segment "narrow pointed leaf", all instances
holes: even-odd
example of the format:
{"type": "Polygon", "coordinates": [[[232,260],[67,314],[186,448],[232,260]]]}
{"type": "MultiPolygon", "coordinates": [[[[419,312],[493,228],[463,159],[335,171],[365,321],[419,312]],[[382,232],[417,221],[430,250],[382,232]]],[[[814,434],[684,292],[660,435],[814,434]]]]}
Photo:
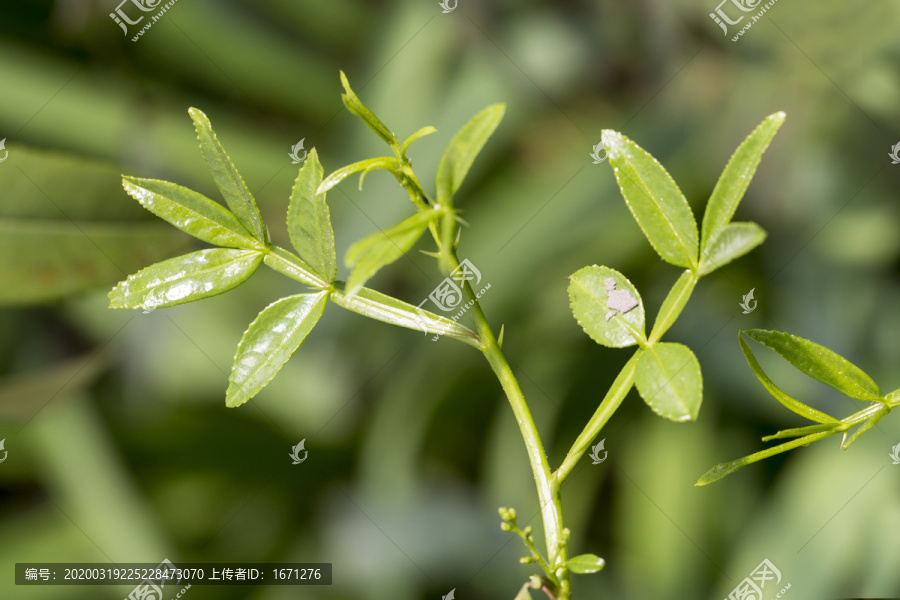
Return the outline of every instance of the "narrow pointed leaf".
{"type": "Polygon", "coordinates": [[[825,413],[804,404],[786,394],[770,380],[756,359],[752,350],[743,337],[742,332],[739,331],[739,342],[743,353],[748,363],[758,379],[772,396],[788,409],[797,414],[819,423],[838,423],[838,420],[825,413]]]}
{"type": "Polygon", "coordinates": [[[364,287],[351,296],[345,292],[342,282],[335,282],[336,291],[332,293],[332,301],[337,305],[365,316],[391,324],[420,331],[424,334],[435,334],[453,338],[479,349],[481,345],[474,331],[450,319],[433,313],[364,287]]]}
{"type": "Polygon", "coordinates": [[[198,251],[157,263],[134,274],[118,284],[109,294],[110,308],[133,308],[152,309],[177,305],[213,296],[232,289],[250,277],[264,257],[262,252],[251,250],[217,248],[198,251]]]}
{"type": "Polygon", "coordinates": [[[301,259],[329,284],[336,278],[336,262],[334,234],[325,194],[317,192],[323,178],[323,170],[319,162],[315,147],[310,152],[294,183],[287,218],[287,225],[290,238],[301,259]]]}
{"type": "Polygon", "coordinates": [[[568,293],[572,312],[576,320],[590,337],[599,344],[610,347],[627,347],[644,340],[645,320],[644,308],[638,291],[624,275],[612,269],[594,265],[581,269],[569,277],[568,293]],[[607,281],[610,277],[615,282],[614,291],[607,290],[607,281]]]}
{"type": "Polygon", "coordinates": [[[690,297],[697,282],[697,278],[689,268],[679,278],[673,286],[664,301],[656,318],[650,337],[651,342],[658,341],[662,336],[676,321],[690,297]]]}
{"type": "Polygon", "coordinates": [[[216,202],[188,188],[166,181],[128,177],[122,177],[123,188],[146,209],[183,231],[203,241],[218,246],[251,249],[261,249],[262,245],[235,217],[232,213],[216,202]]]}
{"type": "Polygon", "coordinates": [[[232,212],[248,231],[261,242],[268,243],[268,235],[257,205],[247,186],[217,138],[206,115],[198,109],[192,107],[189,112],[193,120],[203,156],[212,173],[214,181],[232,212]]]}
{"type": "Polygon", "coordinates": [[[701,254],[700,274],[705,275],[746,254],[761,244],[767,237],[766,232],[757,224],[748,222],[728,223],[710,243],[701,254]]]}
{"type": "Polygon", "coordinates": [[[417,213],[394,226],[366,237],[352,245],[348,250],[346,257],[347,266],[354,267],[347,281],[347,292],[351,295],[383,267],[394,262],[411,248],[427,228],[428,224],[440,216],[441,212],[436,210],[429,210],[417,213]]]}
{"type": "Polygon", "coordinates": [[[274,270],[290,278],[294,279],[312,287],[323,289],[328,287],[328,283],[313,271],[311,267],[293,254],[282,248],[275,246],[271,246],[265,255],[264,263],[274,270]]]}
{"type": "Polygon", "coordinates": [[[761,439],[764,443],[772,440],[803,436],[808,434],[829,431],[842,424],[838,421],[834,422],[825,423],[803,427],[782,430],[772,435],[766,436],[761,439]]]}
{"type": "Polygon", "coordinates": [[[366,173],[374,169],[385,169],[395,174],[399,174],[400,163],[395,157],[378,157],[376,158],[368,159],[340,168],[329,175],[320,185],[317,190],[317,194],[323,194],[351,175],[362,172],[366,173]]]}
{"type": "Polygon", "coordinates": [[[579,574],[589,574],[599,572],[605,565],[605,560],[593,554],[582,554],[569,559],[566,564],[571,572],[579,574]]]}
{"type": "Polygon", "coordinates": [[[453,195],[460,187],[473,162],[502,119],[505,111],[505,104],[499,103],[487,107],[477,114],[457,132],[446,148],[439,164],[436,177],[436,188],[438,204],[448,205],[453,195]]]}
{"type": "Polygon", "coordinates": [[[635,384],[641,396],[651,409],[661,416],[676,422],[696,421],[702,401],[702,377],[699,363],[691,350],[684,345],[673,343],[658,343],[643,350],[638,359],[635,377],[635,384]]]}
{"type": "Polygon", "coordinates": [[[301,345],[322,315],[328,296],[327,291],[313,294],[301,294],[283,298],[271,304],[258,314],[244,334],[237,348],[226,394],[226,406],[231,407],[239,406],[256,395],[277,373],[301,345]]]}
{"type": "Polygon", "coordinates": [[[398,142],[396,136],[386,127],[384,123],[369,110],[361,101],[351,88],[345,74],[341,71],[340,76],[345,92],[342,96],[343,103],[350,112],[358,117],[373,131],[386,142],[394,147],[398,142]]]}
{"type": "Polygon", "coordinates": [[[859,437],[878,423],[891,409],[887,406],[883,406],[880,410],[862,424],[850,435],[842,442],[842,449],[845,450],[849,448],[859,437]]]}
{"type": "Polygon", "coordinates": [[[785,113],[781,112],[768,116],[741,144],[729,160],[718,181],[711,196],[704,214],[701,249],[706,250],[709,245],[729,223],[749,184],[758,167],[762,155],[785,120],[785,113]]]}
{"type": "Polygon", "coordinates": [[[748,337],[777,352],[797,369],[809,376],[832,387],[851,398],[866,401],[882,401],[882,395],[877,385],[866,373],[839,355],[825,347],[805,339],[782,332],[755,329],[744,332],[748,337]]]}
{"type": "Polygon", "coordinates": [[[698,230],[693,214],[682,192],[669,174],[653,156],[622,134],[611,130],[604,130],[602,136],[616,179],[629,209],[651,245],[664,260],[674,265],[689,268],[696,267],[698,252],[698,230]]]}
{"type": "Polygon", "coordinates": [[[438,130],[432,126],[426,126],[416,131],[403,141],[401,148],[401,155],[405,155],[406,151],[411,144],[421,138],[436,132],[438,130]]]}
{"type": "Polygon", "coordinates": [[[823,431],[825,432],[816,433],[761,451],[740,459],[720,464],[712,468],[698,480],[695,486],[704,486],[719,480],[745,466],[798,447],[804,446],[834,434],[835,430],[823,431]]]}

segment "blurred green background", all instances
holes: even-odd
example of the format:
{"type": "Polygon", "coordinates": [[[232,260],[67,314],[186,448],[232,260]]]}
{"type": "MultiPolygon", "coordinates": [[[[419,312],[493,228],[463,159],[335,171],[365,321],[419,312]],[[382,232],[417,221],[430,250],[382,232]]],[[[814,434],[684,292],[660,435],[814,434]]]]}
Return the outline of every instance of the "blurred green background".
{"type": "MultiPolygon", "coordinates": [[[[341,106],[338,70],[343,68],[360,97],[401,137],[429,123],[439,129],[409,151],[421,179],[428,186],[444,144],[469,117],[490,102],[507,102],[507,116],[470,173],[458,199],[468,223],[459,248],[492,286],[482,303],[496,329],[505,324],[505,348],[528,398],[555,467],[630,353],[594,345],[570,316],[565,277],[586,264],[606,264],[632,279],[653,315],[679,272],[658,259],[630,217],[607,164],[593,165],[589,153],[605,127],[622,131],[660,159],[679,183],[698,215],[730,153],[764,116],[782,109],[788,114],[736,217],[760,223],[770,234],[762,248],[703,280],[668,339],[691,345],[703,366],[705,397],[699,422],[682,426],[657,418],[633,392],[602,434],[610,458],[598,466],[583,460],[562,491],[573,553],[594,552],[608,559],[603,573],[574,580],[575,598],[659,599],[723,598],[766,557],[780,569],[791,599],[900,595],[900,470],[887,455],[900,440],[900,418],[889,416],[845,453],[833,439],[747,468],[707,488],[692,485],[712,465],[763,449],[762,436],[800,423],[757,384],[737,345],[738,328],[782,329],[826,345],[862,367],[887,391],[900,386],[900,168],[886,156],[900,137],[900,4],[782,0],[734,44],[709,17],[716,0],[650,1],[460,2],[445,15],[436,1],[319,0],[306,2],[180,0],[135,43],[109,17],[117,0],[4,2],[0,24],[0,133],[10,154],[0,166],[0,433],[9,456],[0,466],[0,598],[124,598],[130,587],[14,587],[15,562],[309,561],[334,563],[331,587],[192,587],[185,598],[436,600],[454,588],[458,599],[511,599],[532,570],[517,563],[524,549],[498,526],[497,505],[513,506],[540,530],[534,487],[515,420],[485,361],[468,347],[379,324],[330,306],[313,335],[262,394],[240,409],[225,409],[224,394],[235,345],[258,310],[300,286],[266,269],[226,296],[147,314],[106,309],[108,288],[140,267],[198,246],[145,211],[120,189],[119,173],[172,180],[219,198],[198,150],[187,107],[204,109],[256,197],[276,243],[288,245],[284,217],[296,169],[287,153],[300,139],[317,150],[326,170],[383,153],[382,143],[341,106]],[[309,460],[291,466],[289,448],[305,438],[309,460]],[[745,316],[737,303],[753,287],[759,308],[745,316]]],[[[362,193],[349,181],[328,195],[340,248],[411,213],[405,194],[384,173],[372,173],[362,193]]],[[[371,285],[417,305],[441,279],[431,259],[416,252],[380,273],[371,285]]],[[[786,391],[843,417],[859,407],[760,353],[762,362],[786,391]]]]}

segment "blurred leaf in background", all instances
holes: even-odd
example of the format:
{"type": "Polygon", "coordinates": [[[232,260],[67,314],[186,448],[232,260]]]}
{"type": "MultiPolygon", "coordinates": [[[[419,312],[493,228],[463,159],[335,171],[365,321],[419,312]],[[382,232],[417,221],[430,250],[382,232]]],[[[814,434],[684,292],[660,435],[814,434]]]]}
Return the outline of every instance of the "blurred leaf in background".
{"type": "MultiPolygon", "coordinates": [[[[443,148],[460,126],[485,105],[506,102],[506,117],[453,197],[466,222],[459,248],[492,285],[483,303],[490,322],[505,325],[505,344],[553,463],[557,465],[622,365],[615,351],[597,346],[570,320],[565,277],[587,264],[601,263],[627,276],[654,315],[680,270],[661,265],[620,199],[612,171],[587,156],[606,128],[620,131],[659,157],[699,216],[732,150],[763,117],[781,109],[791,116],[767,152],[734,220],[757,222],[770,234],[762,248],[703,280],[668,339],[694,348],[704,373],[703,408],[696,424],[677,426],[659,419],[632,393],[605,432],[608,461],[580,466],[566,481],[563,496],[573,551],[605,557],[603,572],[576,580],[575,598],[723,598],[765,557],[778,566],[797,597],[896,596],[900,498],[887,453],[900,439],[900,426],[887,418],[846,452],[813,447],[754,465],[707,489],[692,485],[717,457],[749,454],[765,433],[799,424],[761,389],[735,341],[738,328],[781,329],[841,351],[887,389],[898,387],[900,271],[900,171],[884,155],[900,138],[900,6],[781,0],[734,44],[709,17],[716,3],[698,0],[651,4],[567,2],[464,2],[445,15],[437,2],[337,0],[306,2],[180,0],[135,43],[109,18],[116,1],[42,0],[5,6],[0,24],[0,136],[10,153],[0,170],[0,431],[10,457],[0,465],[0,553],[3,565],[29,561],[323,561],[335,563],[335,585],[301,590],[305,597],[327,600],[414,600],[439,597],[454,587],[461,599],[513,598],[530,571],[495,523],[496,506],[515,504],[525,527],[538,506],[513,417],[489,371],[469,349],[334,310],[254,402],[233,410],[222,405],[233,353],[246,323],[277,298],[305,291],[279,275],[262,271],[227,296],[146,314],[107,310],[106,288],[146,264],[200,248],[135,203],[121,188],[119,174],[168,180],[217,198],[185,110],[194,105],[210,116],[256,200],[276,245],[289,245],[285,214],[298,169],[287,154],[301,138],[331,168],[378,155],[380,142],[342,107],[339,68],[346,72],[356,92],[400,140],[429,123],[438,129],[407,152],[423,182],[433,181],[443,148]],[[737,303],[753,287],[760,307],[744,316],[737,303]],[[293,466],[287,453],[303,438],[310,458],[293,466]]],[[[339,256],[354,242],[407,216],[407,198],[388,176],[374,172],[362,192],[346,184],[328,194],[339,256]]],[[[375,274],[369,285],[416,305],[440,282],[431,259],[413,252],[375,274]]],[[[0,570],[0,596],[15,598],[123,598],[127,588],[13,587],[11,567],[0,570]]],[[[830,413],[845,400],[824,385],[789,378],[762,357],[763,366],[790,394],[830,413]]],[[[292,588],[194,587],[191,598],[295,598],[292,588]]]]}

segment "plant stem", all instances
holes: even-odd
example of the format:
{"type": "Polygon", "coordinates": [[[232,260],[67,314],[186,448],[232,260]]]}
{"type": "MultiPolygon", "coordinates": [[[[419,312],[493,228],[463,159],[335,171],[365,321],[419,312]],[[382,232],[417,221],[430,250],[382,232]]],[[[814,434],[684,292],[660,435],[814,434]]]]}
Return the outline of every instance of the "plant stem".
{"type": "MultiPolygon", "coordinates": [[[[557,600],[570,600],[570,571],[564,566],[568,558],[567,540],[564,530],[559,484],[552,472],[535,423],[520,387],[503,353],[469,282],[464,280],[462,287],[467,301],[471,303],[471,313],[482,348],[481,350],[498,379],[511,406],[524,441],[538,494],[549,563],[561,584],[557,600]]],[[[449,273],[461,266],[456,251],[452,244],[456,225],[451,206],[447,208],[451,216],[442,221],[440,230],[432,224],[430,228],[440,251],[442,267],[449,273]]],[[[398,155],[408,172],[406,177],[397,177],[419,210],[428,201],[408,162],[398,155]]]]}
{"type": "MultiPolygon", "coordinates": [[[[558,483],[553,476],[536,426],[520,387],[493,333],[469,283],[465,281],[463,287],[468,301],[472,303],[471,313],[478,334],[483,347],[482,351],[504,390],[515,416],[525,444],[531,468],[535,479],[542,516],[549,562],[559,579],[561,586],[559,600],[568,600],[570,596],[569,570],[563,566],[568,559],[567,544],[563,533],[564,529],[558,483]]],[[[451,250],[448,254],[450,271],[459,267],[459,261],[455,251],[451,250]]]]}
{"type": "Polygon", "coordinates": [[[641,352],[639,348],[624,366],[597,409],[570,449],[563,462],[554,475],[555,479],[560,486],[604,426],[622,403],[633,385],[637,360],[641,352]]]}

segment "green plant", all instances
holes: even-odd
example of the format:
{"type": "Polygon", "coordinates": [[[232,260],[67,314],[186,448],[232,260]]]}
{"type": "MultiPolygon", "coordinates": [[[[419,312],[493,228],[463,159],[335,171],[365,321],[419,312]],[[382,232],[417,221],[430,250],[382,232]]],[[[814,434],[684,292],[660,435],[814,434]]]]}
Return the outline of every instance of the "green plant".
{"type": "Polygon", "coordinates": [[[425,193],[405,153],[411,143],[436,130],[425,126],[402,142],[355,96],[342,72],[344,105],[392,148],[393,155],[368,159],[340,168],[324,178],[316,151],[312,149],[293,186],[287,217],[288,232],[296,253],[272,245],[252,195],[214,134],[206,115],[191,108],[201,150],[230,211],[212,200],[173,183],[124,177],[124,189],[147,209],[186,232],[219,248],[202,250],[150,266],[117,285],[109,294],[112,308],[160,308],[197,300],[227,291],[245,281],[261,263],[315,290],[283,298],[265,308],[246,330],[238,346],[226,394],[227,406],[240,406],[260,391],[299,347],[315,325],[329,300],[341,307],[384,322],[455,339],[482,351],[506,394],[522,434],[537,487],[544,529],[546,558],[535,545],[530,527],[519,529],[513,509],[500,509],[504,529],[519,534],[531,554],[522,561],[539,565],[544,572],[520,588],[518,599],[529,598],[529,589],[542,589],[551,598],[563,600],[571,598],[570,573],[593,573],[603,568],[604,560],[590,553],[569,557],[560,497],[562,484],[634,385],[646,403],[659,415],[679,423],[697,418],[702,398],[702,379],[697,358],[685,345],[659,341],[677,319],[700,278],[758,246],[766,236],[758,224],[730,222],[764,152],[783,121],[783,112],[770,116],[748,136],[729,161],[712,194],[703,219],[701,236],[687,200],[664,168],[647,152],[618,132],[604,130],[602,138],[622,194],[645,236],[663,260],[684,269],[663,303],[648,337],[645,332],[645,310],[638,291],[623,274],[608,267],[588,266],[571,275],[568,291],[574,316],[591,338],[608,347],[638,346],[556,471],[552,470],[524,395],[501,349],[502,333],[496,337],[467,279],[461,282],[475,329],[364,287],[373,274],[406,253],[427,230],[437,248],[432,253],[444,275],[459,270],[460,220],[453,201],[471,165],[502,119],[505,108],[502,104],[491,105],[473,117],[451,140],[438,164],[434,197],[425,193]],[[347,282],[338,281],[333,233],[326,197],[327,191],[353,174],[360,174],[360,188],[367,173],[377,168],[390,172],[407,193],[417,212],[396,225],[358,241],[347,250],[345,261],[351,269],[347,282]]]}
{"type": "Polygon", "coordinates": [[[838,433],[842,433],[841,449],[846,450],[864,433],[873,427],[893,408],[900,405],[900,389],[883,395],[871,377],[849,361],[825,347],[805,339],[782,332],[762,330],[739,331],[739,342],[746,359],[756,376],[769,393],[789,410],[812,421],[815,425],[784,430],[763,438],[763,441],[790,438],[796,439],[730,462],[717,465],[702,476],[696,485],[701,486],[717,481],[747,465],[783,452],[812,443],[838,433]],[[815,379],[832,387],[851,399],[870,403],[867,407],[841,420],[802,403],[788,395],[775,385],[762,369],[746,340],[745,336],[773,350],[798,370],[815,379]],[[848,431],[855,426],[859,426],[852,432],[848,431]]]}

